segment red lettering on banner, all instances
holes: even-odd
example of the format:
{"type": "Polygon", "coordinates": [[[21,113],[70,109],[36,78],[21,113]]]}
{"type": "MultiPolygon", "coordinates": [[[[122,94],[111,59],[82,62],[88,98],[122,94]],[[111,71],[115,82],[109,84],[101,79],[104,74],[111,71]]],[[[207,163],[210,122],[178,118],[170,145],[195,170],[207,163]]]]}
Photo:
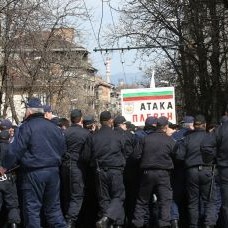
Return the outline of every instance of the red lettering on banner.
{"type": "Polygon", "coordinates": [[[133,121],[131,122],[138,122],[138,119],[136,114],[132,116],[133,121]]]}
{"type": "Polygon", "coordinates": [[[170,120],[172,120],[172,112],[168,113],[167,114],[167,118],[170,120]]]}
{"type": "Polygon", "coordinates": [[[142,113],[140,116],[140,122],[144,122],[145,121],[144,116],[142,113]]]}
{"type": "Polygon", "coordinates": [[[155,113],[141,114],[137,115],[137,114],[132,115],[132,122],[145,122],[146,118],[150,117],[148,116],[153,116],[155,118],[159,118],[161,116],[165,116],[169,119],[167,120],[173,120],[173,113],[171,112],[167,112],[169,113],[155,113]]]}
{"type": "Polygon", "coordinates": [[[158,113],[154,113],[154,118],[158,118],[158,113]]]}

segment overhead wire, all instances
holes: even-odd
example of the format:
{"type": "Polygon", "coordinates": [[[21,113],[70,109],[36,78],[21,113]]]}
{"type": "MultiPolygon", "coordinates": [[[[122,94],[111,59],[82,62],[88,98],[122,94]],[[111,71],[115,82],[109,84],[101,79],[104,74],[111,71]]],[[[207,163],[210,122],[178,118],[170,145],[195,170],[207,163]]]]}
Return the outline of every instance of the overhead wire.
{"type": "MultiPolygon", "coordinates": [[[[122,52],[120,54],[120,59],[122,66],[122,70],[124,75],[124,79],[125,85],[127,81],[126,78],[126,74],[124,65],[125,61],[123,58],[123,49],[122,52]]],[[[115,33],[116,31],[116,26],[114,20],[113,14],[112,12],[112,8],[109,0],[108,4],[109,8],[112,21],[115,33]]],[[[119,47],[119,40],[117,43],[118,49],[119,47]]]]}
{"type": "MultiPolygon", "coordinates": [[[[93,35],[96,41],[99,48],[101,48],[99,37],[99,35],[102,23],[103,17],[103,5],[102,8],[102,18],[99,28],[98,36],[96,36],[95,30],[91,19],[89,14],[88,9],[86,5],[85,0],[83,0],[84,5],[87,15],[88,18],[92,29],[93,35]]],[[[106,63],[104,57],[102,53],[102,51],[100,51],[101,56],[104,64],[106,67],[106,63]]],[[[102,6],[103,4],[103,0],[102,1],[102,6]]]]}
{"type": "Polygon", "coordinates": [[[101,16],[99,28],[98,33],[97,40],[98,38],[98,45],[101,46],[100,43],[100,35],[103,21],[104,11],[104,0],[102,0],[101,3],[102,4],[101,7],[101,16]]]}

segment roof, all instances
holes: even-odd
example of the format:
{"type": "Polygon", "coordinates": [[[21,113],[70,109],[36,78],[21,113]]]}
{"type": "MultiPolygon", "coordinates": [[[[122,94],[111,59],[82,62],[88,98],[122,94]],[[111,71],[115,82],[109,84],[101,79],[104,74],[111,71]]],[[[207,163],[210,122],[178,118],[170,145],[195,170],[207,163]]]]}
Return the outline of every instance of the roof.
{"type": "MultiPolygon", "coordinates": [[[[63,36],[59,34],[55,34],[50,31],[39,31],[35,32],[26,34],[22,34],[18,36],[14,39],[15,43],[15,46],[19,46],[18,51],[22,52],[23,51],[27,52],[31,52],[42,50],[45,48],[50,51],[57,51],[55,52],[61,51],[65,51],[67,50],[79,52],[84,52],[88,54],[89,52],[87,49],[80,45],[72,41],[70,41],[63,36]]],[[[13,50],[17,51],[17,48],[13,50]]]]}

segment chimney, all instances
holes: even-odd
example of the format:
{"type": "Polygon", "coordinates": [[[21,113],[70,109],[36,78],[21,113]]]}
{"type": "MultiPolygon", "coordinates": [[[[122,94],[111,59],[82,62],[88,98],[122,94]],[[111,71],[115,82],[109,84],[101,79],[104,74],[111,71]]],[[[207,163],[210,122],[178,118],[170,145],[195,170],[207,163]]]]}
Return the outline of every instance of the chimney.
{"type": "Polygon", "coordinates": [[[111,60],[108,56],[106,59],[106,81],[107,83],[111,83],[111,60]]]}

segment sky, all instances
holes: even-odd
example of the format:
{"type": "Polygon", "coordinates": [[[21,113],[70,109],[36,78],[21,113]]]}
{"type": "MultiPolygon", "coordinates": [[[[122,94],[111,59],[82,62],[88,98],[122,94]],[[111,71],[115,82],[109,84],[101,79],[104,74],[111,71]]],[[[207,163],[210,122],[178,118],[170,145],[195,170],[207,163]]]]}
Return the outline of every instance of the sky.
{"type": "MultiPolygon", "coordinates": [[[[122,51],[114,51],[107,53],[94,52],[92,49],[99,48],[98,39],[99,29],[100,31],[100,43],[102,43],[102,34],[108,26],[115,26],[118,22],[118,14],[114,10],[110,9],[109,4],[115,7],[120,6],[122,0],[103,0],[103,19],[102,16],[102,0],[84,0],[86,5],[87,9],[92,9],[93,13],[93,18],[91,19],[91,23],[88,21],[85,26],[87,31],[83,31],[85,39],[84,42],[85,47],[90,51],[90,58],[94,67],[98,69],[98,73],[105,79],[105,75],[106,69],[104,63],[107,57],[111,59],[111,81],[113,84],[117,84],[119,80],[123,80],[126,83],[131,84],[140,80],[142,73],[141,67],[139,61],[135,61],[136,52],[134,50],[121,52],[122,51]]],[[[127,45],[122,44],[124,45],[120,47],[127,47],[127,45]]],[[[101,48],[112,48],[107,46],[101,48]]]]}

